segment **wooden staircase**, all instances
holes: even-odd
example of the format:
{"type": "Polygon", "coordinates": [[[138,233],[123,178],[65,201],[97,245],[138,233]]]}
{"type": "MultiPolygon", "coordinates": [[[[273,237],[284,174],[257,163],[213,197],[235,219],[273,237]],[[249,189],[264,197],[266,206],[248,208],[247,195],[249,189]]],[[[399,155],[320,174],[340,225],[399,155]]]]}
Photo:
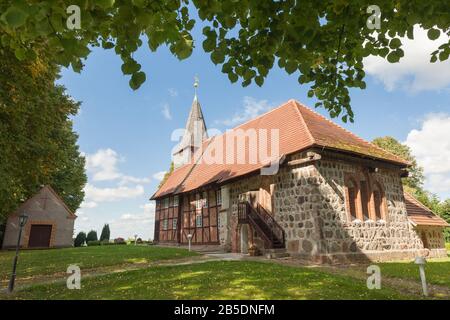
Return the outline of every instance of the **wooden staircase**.
{"type": "Polygon", "coordinates": [[[257,202],[256,207],[252,206],[249,201],[239,202],[238,209],[238,223],[243,224],[250,224],[253,228],[263,240],[266,249],[274,249],[285,248],[285,237],[284,230],[266,210],[257,202]]]}

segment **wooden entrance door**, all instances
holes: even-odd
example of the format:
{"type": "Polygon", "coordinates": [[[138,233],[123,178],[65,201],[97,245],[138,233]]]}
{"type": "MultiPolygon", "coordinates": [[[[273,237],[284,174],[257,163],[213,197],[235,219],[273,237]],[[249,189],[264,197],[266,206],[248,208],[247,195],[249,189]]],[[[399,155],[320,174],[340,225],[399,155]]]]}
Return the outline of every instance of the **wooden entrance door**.
{"type": "Polygon", "coordinates": [[[52,225],[31,225],[31,227],[28,247],[33,248],[42,248],[49,247],[50,245],[50,241],[52,229],[52,225]]]}

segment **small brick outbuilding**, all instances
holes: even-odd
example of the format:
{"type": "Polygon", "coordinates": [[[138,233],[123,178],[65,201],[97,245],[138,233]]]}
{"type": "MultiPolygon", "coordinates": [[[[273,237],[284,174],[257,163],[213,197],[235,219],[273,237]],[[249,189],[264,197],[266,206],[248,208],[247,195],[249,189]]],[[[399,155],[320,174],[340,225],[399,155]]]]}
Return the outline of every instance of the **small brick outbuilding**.
{"type": "Polygon", "coordinates": [[[8,217],[3,242],[3,249],[7,249],[14,248],[17,243],[19,228],[19,216],[23,214],[28,216],[27,222],[23,229],[21,240],[21,248],[52,248],[71,247],[73,244],[74,222],[77,216],[70,210],[59,195],[49,186],[43,186],[38,193],[26,201],[13,213],[8,217]]]}

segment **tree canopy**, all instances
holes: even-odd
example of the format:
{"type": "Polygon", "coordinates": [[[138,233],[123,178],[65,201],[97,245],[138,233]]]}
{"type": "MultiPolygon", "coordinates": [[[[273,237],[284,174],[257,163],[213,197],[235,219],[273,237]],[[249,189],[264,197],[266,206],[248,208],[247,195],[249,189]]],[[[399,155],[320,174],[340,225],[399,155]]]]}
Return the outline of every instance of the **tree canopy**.
{"type": "Polygon", "coordinates": [[[411,150],[408,146],[403,144],[399,142],[393,137],[385,136],[387,137],[380,137],[373,140],[372,142],[376,145],[410,162],[411,166],[407,169],[408,173],[408,177],[403,178],[403,184],[408,187],[415,190],[422,190],[424,182],[423,168],[418,165],[416,159],[412,154],[411,150]]]}
{"type": "MultiPolygon", "coordinates": [[[[202,48],[211,55],[212,63],[220,65],[231,82],[241,81],[242,85],[246,86],[253,82],[261,86],[270,71],[276,64],[290,74],[295,73],[300,84],[311,84],[308,96],[318,98],[317,106],[324,106],[332,117],[341,116],[343,121],[354,121],[350,101],[349,88],[366,88],[363,58],[371,55],[383,57],[392,63],[398,62],[403,56],[401,37],[414,38],[413,27],[418,25],[427,30],[429,39],[436,40],[442,32],[450,35],[450,5],[449,1],[387,0],[368,1],[364,0],[302,0],[267,1],[253,0],[82,0],[58,1],[9,0],[0,3],[0,16],[1,46],[10,48],[20,60],[32,58],[36,53],[35,44],[47,43],[51,51],[51,55],[56,63],[79,72],[83,66],[83,60],[89,55],[91,46],[101,46],[106,49],[112,49],[122,58],[122,72],[130,77],[130,86],[137,90],[146,79],[146,75],[132,55],[146,42],[151,51],[155,51],[162,45],[167,45],[174,56],[180,59],[188,58],[200,39],[193,39],[193,27],[200,21],[203,27],[202,48]],[[67,10],[70,5],[77,5],[81,15],[80,29],[68,29],[66,23],[72,12],[68,15],[67,10]],[[375,14],[367,8],[372,5],[377,5],[381,12],[380,29],[374,30],[367,26],[367,20],[375,14]]],[[[437,47],[430,57],[431,62],[447,60],[450,53],[450,41],[437,47]]]]}
{"type": "MultiPolygon", "coordinates": [[[[450,199],[448,199],[441,201],[438,196],[424,189],[423,187],[425,178],[423,172],[423,168],[418,165],[416,159],[413,155],[410,148],[396,140],[395,138],[387,136],[388,137],[380,137],[373,140],[372,142],[378,146],[410,162],[411,166],[407,169],[409,174],[407,178],[402,178],[403,185],[405,190],[413,195],[423,204],[437,214],[450,223],[450,199]]],[[[450,230],[448,227],[445,233],[446,241],[450,241],[450,230]]]]}
{"type": "Polygon", "coordinates": [[[34,59],[18,62],[13,52],[6,49],[0,49],[0,180],[0,224],[8,214],[12,212],[25,200],[32,196],[44,185],[50,185],[58,192],[70,209],[74,211],[78,208],[84,197],[83,189],[87,179],[85,173],[84,166],[85,160],[80,154],[77,144],[77,137],[72,128],[72,121],[70,117],[77,113],[79,104],[66,95],[63,87],[54,84],[59,70],[49,58],[50,54],[42,48],[34,59]]]}
{"type": "Polygon", "coordinates": [[[109,241],[110,239],[110,231],[109,224],[105,224],[102,229],[100,237],[100,241],[109,241]]]}

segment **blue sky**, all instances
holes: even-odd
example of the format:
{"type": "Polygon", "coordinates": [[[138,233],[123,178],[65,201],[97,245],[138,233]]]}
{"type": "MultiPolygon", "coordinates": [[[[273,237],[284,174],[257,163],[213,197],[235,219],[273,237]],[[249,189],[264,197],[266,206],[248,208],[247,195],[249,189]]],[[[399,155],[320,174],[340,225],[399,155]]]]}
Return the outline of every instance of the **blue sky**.
{"type": "MultiPolygon", "coordinates": [[[[77,213],[76,232],[94,229],[100,232],[103,223],[110,223],[112,236],[130,237],[136,234],[145,239],[153,237],[153,205],[148,199],[155,191],[163,171],[169,168],[171,150],[176,143],[170,140],[172,130],[184,127],[193,97],[193,78],[197,74],[200,80],[198,94],[208,128],[216,128],[222,131],[293,98],[312,107],[316,101],[307,97],[308,86],[300,86],[297,81],[298,74],[288,75],[277,67],[272,70],[262,88],[253,85],[244,88],[238,83],[232,84],[201,48],[201,36],[197,34],[197,47],[190,58],[181,62],[171,55],[167,48],[162,47],[155,53],[150,53],[145,44],[135,56],[147,74],[147,81],[138,91],[132,91],[128,85],[129,78],[121,74],[121,62],[114,52],[94,49],[80,75],[68,70],[63,70],[59,82],[65,85],[69,94],[75,99],[82,102],[80,114],[74,118],[74,126],[79,135],[80,150],[87,156],[88,184],[86,188],[86,200],[77,213]]],[[[450,197],[450,89],[450,62],[430,66],[427,56],[438,43],[429,42],[422,32],[416,29],[417,42],[406,44],[406,56],[400,64],[393,66],[375,58],[366,60],[367,90],[352,90],[351,95],[355,119],[355,124],[344,124],[338,120],[333,120],[369,141],[378,136],[390,135],[411,146],[419,161],[426,169],[428,188],[442,197],[450,197]]],[[[328,116],[324,109],[317,109],[321,114],[328,116]]]]}

